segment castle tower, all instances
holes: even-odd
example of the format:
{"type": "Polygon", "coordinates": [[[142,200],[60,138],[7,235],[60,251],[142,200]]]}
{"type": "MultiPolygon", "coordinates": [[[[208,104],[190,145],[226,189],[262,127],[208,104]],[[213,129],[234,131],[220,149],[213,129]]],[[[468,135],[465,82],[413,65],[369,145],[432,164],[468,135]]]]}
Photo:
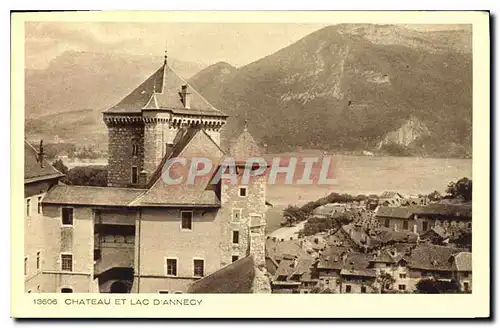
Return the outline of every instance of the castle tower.
{"type": "Polygon", "coordinates": [[[266,215],[267,208],[266,201],[266,197],[267,177],[266,173],[253,176],[247,182],[243,181],[242,177],[244,170],[249,168],[247,160],[253,157],[260,157],[261,153],[260,148],[255,141],[249,132],[245,122],[245,129],[234,141],[228,153],[235,161],[238,178],[238,184],[228,183],[222,184],[221,201],[223,207],[230,212],[230,224],[225,229],[223,240],[229,240],[231,235],[237,232],[240,240],[238,247],[233,246],[228,248],[229,254],[227,262],[250,255],[254,256],[255,265],[262,266],[265,264],[265,237],[266,215]]]}
{"type": "Polygon", "coordinates": [[[216,143],[220,145],[220,130],[226,122],[227,116],[212,106],[195,90],[173,70],[169,67],[166,56],[162,66],[116,105],[103,112],[103,119],[108,128],[108,185],[119,187],[142,187],[171,148],[177,135],[181,133],[185,127],[194,126],[200,126],[213,138],[216,143]]]}

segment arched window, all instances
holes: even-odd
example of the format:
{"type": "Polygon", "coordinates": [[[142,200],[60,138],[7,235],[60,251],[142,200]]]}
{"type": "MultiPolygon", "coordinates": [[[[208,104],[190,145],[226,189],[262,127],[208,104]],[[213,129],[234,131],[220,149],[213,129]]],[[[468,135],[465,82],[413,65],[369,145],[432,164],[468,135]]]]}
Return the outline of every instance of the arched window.
{"type": "Polygon", "coordinates": [[[61,288],[61,293],[73,293],[73,289],[71,288],[61,288]]]}

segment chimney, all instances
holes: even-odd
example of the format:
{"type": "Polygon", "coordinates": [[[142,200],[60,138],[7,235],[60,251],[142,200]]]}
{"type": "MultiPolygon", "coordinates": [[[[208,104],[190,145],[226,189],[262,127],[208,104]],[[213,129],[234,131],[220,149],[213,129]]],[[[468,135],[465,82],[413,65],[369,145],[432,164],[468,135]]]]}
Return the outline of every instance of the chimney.
{"type": "Polygon", "coordinates": [[[43,139],[41,139],[40,142],[38,154],[38,159],[42,168],[44,167],[44,156],[43,143],[43,139]]]}
{"type": "Polygon", "coordinates": [[[139,181],[138,181],[140,186],[145,187],[147,183],[147,171],[146,171],[143,169],[139,174],[139,181]]]}
{"type": "Polygon", "coordinates": [[[179,93],[181,100],[182,104],[183,102],[184,108],[190,109],[190,93],[187,92],[188,86],[187,84],[183,84],[181,87],[181,92],[179,93]]]}

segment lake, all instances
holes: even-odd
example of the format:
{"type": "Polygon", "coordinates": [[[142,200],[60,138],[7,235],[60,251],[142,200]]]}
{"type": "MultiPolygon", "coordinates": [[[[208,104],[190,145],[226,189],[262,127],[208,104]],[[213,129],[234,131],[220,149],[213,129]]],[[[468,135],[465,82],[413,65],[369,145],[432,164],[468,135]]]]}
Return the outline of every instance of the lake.
{"type": "MultiPolygon", "coordinates": [[[[396,191],[406,194],[430,193],[435,190],[443,194],[449,181],[455,181],[463,177],[472,178],[472,159],[455,159],[404,157],[380,157],[341,155],[331,155],[334,174],[337,182],[332,185],[286,185],[282,184],[268,185],[267,192],[267,200],[274,206],[269,209],[267,217],[268,222],[267,233],[279,228],[282,210],[288,205],[298,205],[321,198],[332,192],[354,194],[379,194],[385,191],[396,191]]],[[[78,161],[67,163],[68,167],[73,167],[77,165],[106,165],[106,160],[99,159],[95,161],[85,162],[78,161]]],[[[277,155],[275,156],[318,156],[317,152],[292,153],[277,155]]],[[[266,159],[273,156],[267,154],[266,159]]]]}

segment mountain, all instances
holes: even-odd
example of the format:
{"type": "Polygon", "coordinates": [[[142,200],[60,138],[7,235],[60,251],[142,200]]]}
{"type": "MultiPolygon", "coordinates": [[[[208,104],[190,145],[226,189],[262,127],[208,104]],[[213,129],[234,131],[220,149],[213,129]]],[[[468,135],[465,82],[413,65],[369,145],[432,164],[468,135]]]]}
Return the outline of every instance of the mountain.
{"type": "Polygon", "coordinates": [[[412,148],[413,153],[420,155],[448,156],[447,150],[451,144],[461,146],[458,156],[463,156],[471,150],[472,112],[472,75],[471,30],[421,32],[393,25],[362,25],[344,24],[326,27],[311,34],[291,45],[239,69],[230,68],[220,63],[202,70],[190,79],[190,83],[215,106],[229,114],[230,118],[224,132],[226,139],[241,131],[245,118],[249,121],[249,129],[269,151],[281,151],[308,148],[331,150],[347,150],[374,149],[388,134],[401,128],[410,120],[417,120],[429,130],[404,147],[412,148]]]}

